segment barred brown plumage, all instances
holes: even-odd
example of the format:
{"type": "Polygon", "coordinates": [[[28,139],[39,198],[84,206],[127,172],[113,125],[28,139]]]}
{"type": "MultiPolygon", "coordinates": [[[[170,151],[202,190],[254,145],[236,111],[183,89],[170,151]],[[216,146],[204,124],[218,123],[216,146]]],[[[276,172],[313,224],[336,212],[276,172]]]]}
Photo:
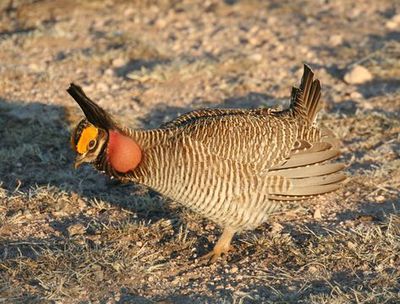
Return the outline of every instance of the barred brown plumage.
{"type": "Polygon", "coordinates": [[[86,116],[77,127],[72,137],[73,146],[88,142],[93,138],[82,139],[83,130],[89,125],[99,129],[95,145],[78,154],[77,165],[83,162],[93,163],[96,168],[114,177],[146,185],[215,222],[224,228],[224,232],[211,253],[205,256],[214,261],[223,253],[227,253],[234,233],[255,228],[267,220],[269,214],[278,209],[280,205],[288,201],[301,200],[338,189],[345,176],[341,171],[345,165],[336,163],[325,163],[341,154],[336,145],[337,141],[329,130],[319,128],[315,123],[316,116],[321,107],[320,98],[321,94],[319,81],[313,79],[314,75],[310,68],[305,65],[303,77],[299,88],[292,88],[291,107],[282,111],[267,109],[207,109],[190,112],[153,130],[132,130],[119,125],[108,114],[85,95],[80,87],[72,84],[68,90],[71,95],[80,105],[86,116]],[[139,147],[140,159],[136,156],[137,152],[117,154],[118,166],[113,165],[114,151],[125,148],[131,144],[139,147]],[[118,138],[110,142],[110,132],[118,138]],[[125,142],[124,147],[118,146],[118,142],[125,142]],[[120,173],[116,168],[127,168],[120,173]]]}

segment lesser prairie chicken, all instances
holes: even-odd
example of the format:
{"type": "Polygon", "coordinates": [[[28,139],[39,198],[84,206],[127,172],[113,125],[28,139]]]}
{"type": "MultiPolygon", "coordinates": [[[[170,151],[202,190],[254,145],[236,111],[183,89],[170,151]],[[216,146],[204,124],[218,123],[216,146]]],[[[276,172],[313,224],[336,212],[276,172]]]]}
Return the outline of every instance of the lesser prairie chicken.
{"type": "Polygon", "coordinates": [[[345,176],[341,171],[344,164],[326,162],[340,155],[332,132],[318,127],[315,123],[316,116],[321,107],[320,99],[321,93],[320,82],[313,79],[314,74],[306,64],[300,87],[292,89],[290,107],[282,111],[270,109],[208,109],[189,112],[155,129],[149,130],[129,129],[119,124],[104,110],[88,98],[79,86],[72,84],[67,91],[81,107],[86,117],[76,127],[72,136],[72,145],[77,154],[75,165],[87,162],[93,164],[95,168],[113,177],[146,185],[189,208],[223,227],[223,233],[213,250],[205,256],[213,261],[229,250],[231,239],[236,232],[255,228],[268,219],[268,215],[287,202],[301,200],[338,189],[345,176]]]}

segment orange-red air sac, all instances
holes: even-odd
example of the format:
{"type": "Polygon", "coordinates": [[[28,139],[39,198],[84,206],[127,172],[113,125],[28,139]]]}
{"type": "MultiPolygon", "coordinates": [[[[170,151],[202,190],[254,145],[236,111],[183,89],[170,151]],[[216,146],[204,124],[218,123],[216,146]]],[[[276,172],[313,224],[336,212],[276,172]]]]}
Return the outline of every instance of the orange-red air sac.
{"type": "Polygon", "coordinates": [[[126,173],[136,168],[139,164],[142,158],[142,153],[141,149],[137,143],[131,138],[127,136],[121,134],[116,131],[109,131],[109,139],[107,151],[107,155],[110,162],[113,168],[117,171],[122,173],[126,173]]]}

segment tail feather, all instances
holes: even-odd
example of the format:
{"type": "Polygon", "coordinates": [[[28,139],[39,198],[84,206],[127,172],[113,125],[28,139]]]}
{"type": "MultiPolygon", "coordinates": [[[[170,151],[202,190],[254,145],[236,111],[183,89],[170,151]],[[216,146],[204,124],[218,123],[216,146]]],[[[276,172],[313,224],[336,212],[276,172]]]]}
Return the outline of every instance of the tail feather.
{"type": "Polygon", "coordinates": [[[297,191],[291,191],[290,193],[282,194],[271,194],[267,197],[271,200],[280,201],[296,201],[308,199],[312,197],[330,192],[334,191],[340,188],[340,184],[338,183],[334,183],[336,184],[321,185],[317,186],[313,186],[301,188],[297,191]]]}
{"type": "Polygon", "coordinates": [[[271,181],[269,187],[269,200],[290,201],[303,200],[318,195],[333,191],[339,188],[342,181],[346,179],[346,175],[340,172],[344,167],[344,165],[339,163],[334,163],[332,164],[323,164],[309,165],[297,167],[282,167],[278,170],[271,170],[268,174],[269,181],[271,181]]]}
{"type": "Polygon", "coordinates": [[[320,102],[321,92],[321,87],[320,83],[318,79],[314,79],[314,74],[309,66],[304,65],[304,70],[300,86],[299,88],[293,87],[292,89],[290,110],[291,110],[293,114],[307,120],[311,124],[314,122],[317,115],[322,106],[320,102]]]}
{"type": "Polygon", "coordinates": [[[301,177],[292,177],[275,175],[269,178],[270,183],[268,189],[268,198],[272,200],[287,200],[292,201],[305,199],[322,194],[333,191],[339,188],[342,181],[346,180],[346,174],[339,172],[335,172],[317,176],[301,177]]]}
{"type": "Polygon", "coordinates": [[[340,155],[340,150],[335,150],[329,149],[321,151],[314,152],[308,151],[308,153],[301,153],[295,154],[283,164],[279,165],[279,167],[275,167],[270,170],[280,170],[289,168],[293,168],[311,165],[323,162],[335,158],[340,155]]]}
{"type": "Polygon", "coordinates": [[[314,196],[337,190],[346,176],[344,173],[340,172],[345,166],[340,163],[327,163],[331,160],[339,156],[340,153],[338,141],[333,133],[329,130],[324,128],[320,129],[312,125],[315,121],[316,117],[322,106],[320,101],[321,95],[321,86],[319,80],[314,78],[314,74],[308,66],[304,64],[304,72],[299,89],[295,87],[292,90],[291,102],[290,109],[285,111],[302,123],[300,125],[299,137],[293,145],[291,152],[283,162],[271,168],[267,174],[268,182],[269,186],[268,191],[268,199],[280,201],[294,201],[307,199],[314,196]]]}
{"type": "Polygon", "coordinates": [[[307,177],[320,176],[335,173],[343,169],[344,169],[345,165],[340,163],[333,163],[329,164],[322,164],[324,165],[318,164],[314,165],[291,168],[279,170],[271,170],[267,175],[277,175],[286,177],[291,178],[303,178],[307,177]]]}

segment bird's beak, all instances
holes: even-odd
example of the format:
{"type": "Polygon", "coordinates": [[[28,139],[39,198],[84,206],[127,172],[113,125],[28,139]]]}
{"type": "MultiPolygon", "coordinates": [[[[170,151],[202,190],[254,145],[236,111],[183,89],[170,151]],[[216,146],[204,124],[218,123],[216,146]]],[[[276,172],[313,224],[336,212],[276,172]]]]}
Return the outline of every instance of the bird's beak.
{"type": "Polygon", "coordinates": [[[85,156],[84,154],[82,155],[78,155],[75,160],[74,167],[76,169],[85,162],[85,156]]]}

